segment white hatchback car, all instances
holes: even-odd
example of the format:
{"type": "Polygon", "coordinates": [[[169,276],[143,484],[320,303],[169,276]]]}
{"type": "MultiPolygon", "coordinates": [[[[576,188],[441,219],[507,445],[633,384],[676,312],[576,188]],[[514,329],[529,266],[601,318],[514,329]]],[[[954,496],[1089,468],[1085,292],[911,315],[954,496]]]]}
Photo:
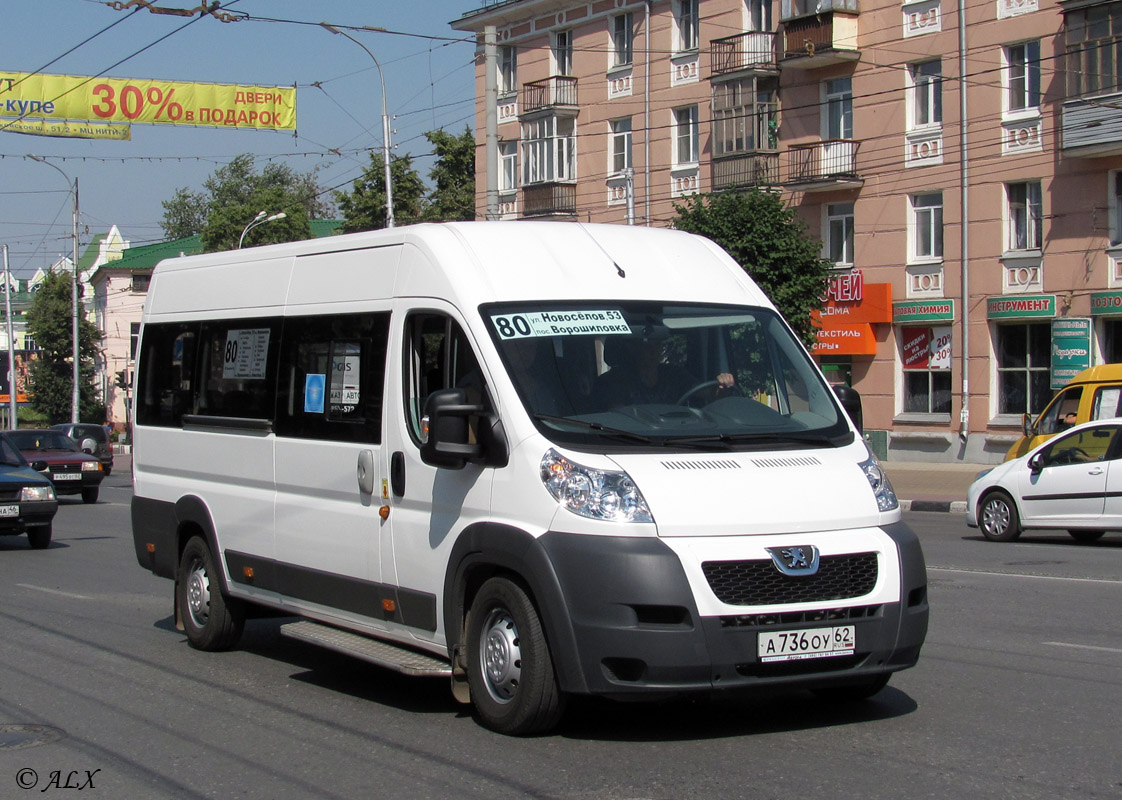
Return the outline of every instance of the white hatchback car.
{"type": "Polygon", "coordinates": [[[978,527],[986,538],[992,541],[1013,541],[1025,528],[1064,529],[1079,542],[1095,541],[1108,530],[1122,530],[1122,419],[1107,419],[1078,425],[1021,456],[980,475],[968,489],[966,521],[970,527],[978,527]]]}

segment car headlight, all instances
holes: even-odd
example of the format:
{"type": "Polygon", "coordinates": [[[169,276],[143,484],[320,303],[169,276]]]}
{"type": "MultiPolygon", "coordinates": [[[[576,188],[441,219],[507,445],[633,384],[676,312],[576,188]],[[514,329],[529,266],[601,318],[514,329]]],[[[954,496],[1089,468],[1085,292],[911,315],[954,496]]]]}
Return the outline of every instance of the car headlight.
{"type": "Polygon", "coordinates": [[[540,468],[541,479],[549,493],[565,508],[577,515],[593,519],[622,522],[653,522],[653,518],[645,500],[638,488],[626,472],[597,470],[574,463],[551,448],[543,457],[540,468]]]}
{"type": "Polygon", "coordinates": [[[93,471],[101,471],[102,467],[100,461],[86,461],[82,463],[82,472],[93,471]]]}
{"type": "Polygon", "coordinates": [[[889,479],[881,467],[875,455],[867,448],[868,458],[859,465],[869,482],[875,496],[879,510],[883,512],[889,511],[899,508],[899,503],[889,479]]]}
{"type": "Polygon", "coordinates": [[[43,501],[55,500],[55,494],[52,486],[46,485],[44,486],[28,486],[22,487],[20,494],[20,502],[43,501]]]}

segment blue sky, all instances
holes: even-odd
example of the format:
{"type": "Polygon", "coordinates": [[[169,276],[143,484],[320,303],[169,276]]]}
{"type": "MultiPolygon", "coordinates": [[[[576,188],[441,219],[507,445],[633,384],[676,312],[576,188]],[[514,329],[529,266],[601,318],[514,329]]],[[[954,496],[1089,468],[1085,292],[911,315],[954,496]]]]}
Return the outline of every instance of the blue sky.
{"type": "MultiPolygon", "coordinates": [[[[381,98],[377,72],[370,57],[357,45],[318,26],[322,20],[336,25],[382,27],[393,33],[351,33],[376,54],[384,72],[396,154],[411,154],[423,175],[433,164],[423,132],[442,127],[457,134],[474,121],[473,45],[447,23],[483,5],[482,0],[224,0],[229,11],[249,14],[251,19],[227,24],[206,16],[116,67],[111,66],[188,23],[188,18],[114,9],[101,0],[30,0],[4,3],[4,44],[0,61],[2,71],[221,83],[297,87],[297,133],[164,125],[133,125],[131,142],[52,138],[0,131],[0,244],[8,244],[11,268],[17,277],[26,277],[70,251],[71,197],[59,171],[23,157],[30,152],[46,158],[79,184],[81,244],[115,224],[134,245],[161,240],[162,203],[180,186],[198,190],[207,176],[238,153],[254,153],[259,169],[269,158],[282,160],[299,172],[317,171],[321,186],[348,188],[369,161],[364,149],[381,147],[381,98]],[[44,69],[44,65],[80,44],[75,50],[44,69]],[[81,44],[116,21],[120,24],[81,44]]],[[[197,8],[202,0],[157,0],[156,5],[169,8],[197,8]]]]}

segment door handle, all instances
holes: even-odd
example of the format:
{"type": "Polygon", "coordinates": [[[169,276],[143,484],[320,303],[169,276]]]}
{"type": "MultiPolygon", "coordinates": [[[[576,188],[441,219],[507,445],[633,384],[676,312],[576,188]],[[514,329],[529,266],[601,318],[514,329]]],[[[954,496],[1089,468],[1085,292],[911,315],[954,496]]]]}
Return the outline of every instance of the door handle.
{"type": "Polygon", "coordinates": [[[1104,470],[1100,467],[1095,467],[1088,473],[1091,475],[1102,475],[1104,470]]]}
{"type": "Polygon", "coordinates": [[[394,495],[398,497],[404,496],[406,483],[405,462],[404,453],[401,451],[396,451],[391,454],[390,477],[391,487],[394,495]]]}
{"type": "Polygon", "coordinates": [[[369,495],[373,493],[374,489],[374,460],[372,450],[363,450],[359,452],[357,464],[357,476],[358,486],[361,493],[369,495]]]}

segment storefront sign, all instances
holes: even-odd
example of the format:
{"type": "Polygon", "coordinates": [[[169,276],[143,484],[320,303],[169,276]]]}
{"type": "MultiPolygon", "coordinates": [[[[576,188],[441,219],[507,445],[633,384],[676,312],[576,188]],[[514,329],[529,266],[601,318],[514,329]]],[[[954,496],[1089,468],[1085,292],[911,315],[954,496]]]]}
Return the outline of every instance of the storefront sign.
{"type": "Polygon", "coordinates": [[[949,370],[951,366],[952,327],[947,326],[937,327],[901,327],[903,369],[908,370],[949,370]]]}
{"type": "Polygon", "coordinates": [[[955,314],[955,301],[951,299],[942,300],[933,300],[898,302],[892,304],[892,321],[897,324],[916,322],[953,322],[955,314]]]}
{"type": "Polygon", "coordinates": [[[842,324],[865,323],[888,323],[893,322],[891,284],[886,283],[864,284],[861,288],[861,296],[858,300],[846,301],[833,298],[835,292],[831,292],[821,312],[812,312],[812,318],[823,327],[830,327],[835,323],[842,324]]]}
{"type": "Polygon", "coordinates": [[[812,354],[818,356],[851,355],[875,355],[877,342],[870,323],[858,323],[854,324],[838,324],[825,327],[817,331],[818,340],[811,348],[812,354]]]}
{"type": "Polygon", "coordinates": [[[987,301],[987,319],[1050,318],[1056,315],[1056,295],[1022,295],[1014,296],[991,297],[987,301]]]}
{"type": "Polygon", "coordinates": [[[1088,318],[1062,318],[1052,320],[1051,333],[1051,355],[1050,372],[1051,388],[1054,390],[1062,388],[1079,372],[1091,366],[1092,338],[1092,320],[1088,318]]]}
{"type": "Polygon", "coordinates": [[[1092,316],[1105,315],[1122,315],[1122,292],[1116,291],[1110,291],[1108,292],[1093,292],[1090,296],[1090,306],[1092,316]]]}

